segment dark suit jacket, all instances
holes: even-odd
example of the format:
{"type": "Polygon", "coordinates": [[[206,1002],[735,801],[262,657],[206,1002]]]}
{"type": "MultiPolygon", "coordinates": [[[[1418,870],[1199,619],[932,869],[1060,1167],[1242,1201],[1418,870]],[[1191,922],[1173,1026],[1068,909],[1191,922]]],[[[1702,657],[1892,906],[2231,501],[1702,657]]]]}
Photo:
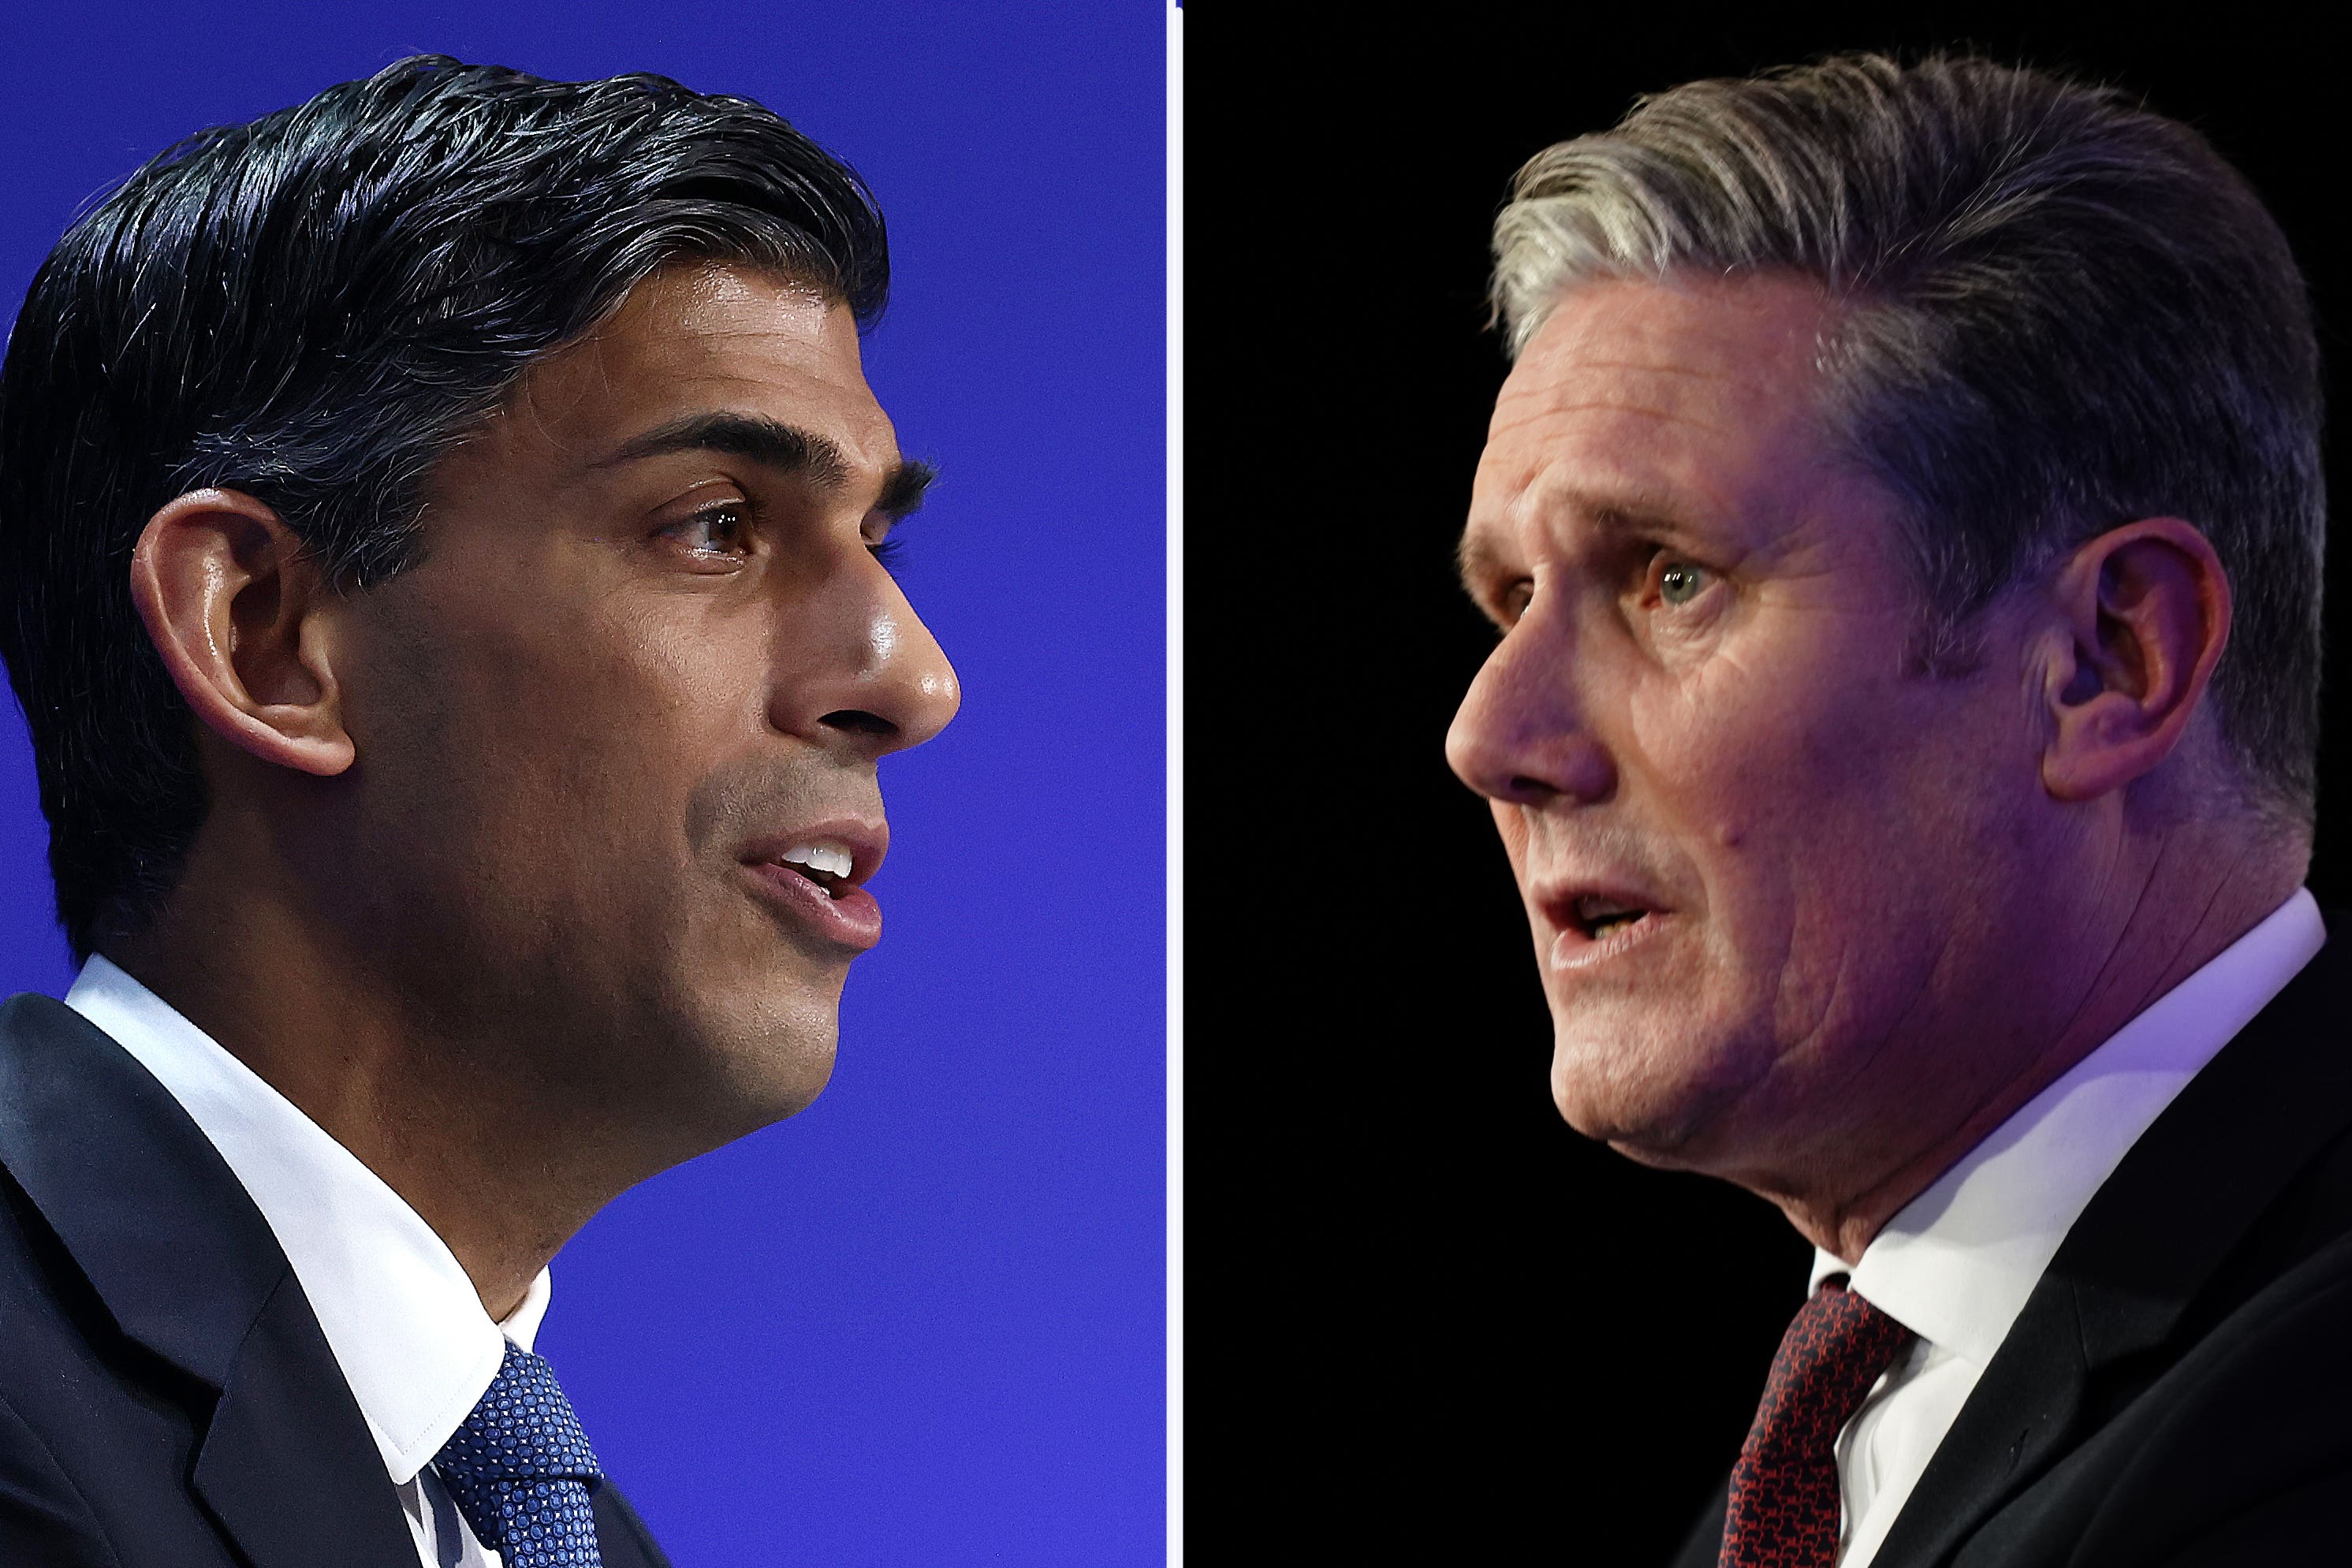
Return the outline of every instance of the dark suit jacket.
{"type": "MultiPolygon", "coordinates": [[[[2080,1218],[1936,1453],[1874,1560],[1875,1568],[2121,1568],[2125,1565],[2272,1568],[2352,1561],[2352,957],[2334,941],[2198,1076],[2139,1140],[2080,1218]]],[[[1677,1568],[1712,1568],[1718,1552],[1725,1500],[1720,1492],[1677,1559],[1677,1568]]]]}
{"type": "MultiPolygon", "coordinates": [[[[0,1005],[0,1564],[66,1568],[418,1568],[418,1554],[377,1449],[277,1239],[227,1166],[169,1093],[110,1038],[53,998],[22,994],[0,1005]]],[[[666,1568],[666,1560],[619,1492],[607,1483],[594,1496],[606,1568],[666,1568]]]]}

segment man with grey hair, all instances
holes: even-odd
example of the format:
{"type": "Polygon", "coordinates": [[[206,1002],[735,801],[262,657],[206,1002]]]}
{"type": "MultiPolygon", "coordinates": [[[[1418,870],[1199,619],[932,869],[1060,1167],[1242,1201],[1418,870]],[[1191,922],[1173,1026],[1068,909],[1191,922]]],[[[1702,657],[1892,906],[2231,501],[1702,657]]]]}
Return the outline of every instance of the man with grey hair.
{"type": "Polygon", "coordinates": [[[2318,357],[2305,286],[2277,225],[2202,137],[2112,92],[1973,58],[1847,57],[1748,79],[1686,84],[1528,163],[1496,226],[1496,298],[1514,357],[1477,475],[1460,559],[1466,586],[1501,633],[1448,737],[1453,768],[1489,801],[1527,907],[1555,1030],[1552,1092],[1570,1124],[1643,1163],[1719,1175],[1773,1201],[1817,1249],[1811,1295],[1781,1344],[1746,1446],[1680,1562],[1732,1565],[2276,1563],[2340,1557],[2336,1510],[2352,1490],[2352,1055],[2342,1037],[2352,983],[2303,883],[2312,847],[2324,528],[2318,357]]]}

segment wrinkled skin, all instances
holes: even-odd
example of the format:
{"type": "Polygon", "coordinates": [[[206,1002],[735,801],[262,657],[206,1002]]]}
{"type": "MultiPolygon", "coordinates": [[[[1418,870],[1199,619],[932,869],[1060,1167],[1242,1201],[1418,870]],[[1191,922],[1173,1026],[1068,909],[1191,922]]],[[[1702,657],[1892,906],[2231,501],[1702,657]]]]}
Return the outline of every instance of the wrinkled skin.
{"type": "Polygon", "coordinates": [[[2286,896],[2301,865],[2251,882],[2243,924],[2235,897],[2217,923],[2147,912],[2191,891],[2158,877],[2161,841],[2151,768],[2206,767],[2210,727],[2195,710],[2226,623],[2226,591],[2200,535],[2169,518],[2119,536],[2063,582],[2023,584],[1986,613],[1969,669],[1929,674],[1916,656],[1920,601],[1891,497],[1835,454],[1825,435],[1817,350],[1835,309],[1805,280],[1755,278],[1595,283],[1570,291],[1523,351],[1497,402],[1464,538],[1464,578],[1501,638],[1466,695],[1447,742],[1454,770],[1487,799],[1527,905],[1555,1030],[1553,1097],[1570,1124],[1641,1160],[1724,1175],[1775,1199],[1817,1242],[1854,1251],[1899,1203],[2154,994],[2286,896]],[[2105,664],[2104,614],[2150,631],[2194,689],[2138,690],[2131,658],[2105,664]],[[1612,956],[1584,939],[1572,898],[1595,889],[1653,912],[1612,956]]]}

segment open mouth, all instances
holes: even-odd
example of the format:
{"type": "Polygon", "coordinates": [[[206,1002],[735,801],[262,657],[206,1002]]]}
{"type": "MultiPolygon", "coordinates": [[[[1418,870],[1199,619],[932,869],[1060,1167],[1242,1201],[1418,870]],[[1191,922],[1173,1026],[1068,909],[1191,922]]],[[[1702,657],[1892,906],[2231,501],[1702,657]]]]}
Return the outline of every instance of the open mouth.
{"type": "Polygon", "coordinates": [[[844,820],[835,825],[811,825],[746,844],[740,852],[741,864],[750,880],[748,890],[773,914],[798,925],[802,934],[856,953],[871,948],[880,938],[880,907],[866,885],[881,862],[887,841],[881,823],[844,820]]]}
{"type": "Polygon", "coordinates": [[[833,845],[794,845],[775,857],[775,862],[812,882],[829,897],[838,900],[856,885],[851,880],[854,865],[853,856],[847,849],[833,845]]]}
{"type": "Polygon", "coordinates": [[[1628,930],[1650,917],[1654,912],[1645,906],[1628,904],[1598,895],[1579,896],[1573,903],[1570,912],[1574,923],[1587,939],[1598,941],[1622,931],[1628,930]]]}

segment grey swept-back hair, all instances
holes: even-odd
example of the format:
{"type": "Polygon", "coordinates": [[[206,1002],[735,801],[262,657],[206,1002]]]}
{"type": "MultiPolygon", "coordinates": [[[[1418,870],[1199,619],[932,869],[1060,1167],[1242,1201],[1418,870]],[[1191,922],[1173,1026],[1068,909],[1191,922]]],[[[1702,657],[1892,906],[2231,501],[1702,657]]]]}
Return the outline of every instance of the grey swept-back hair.
{"type": "Polygon", "coordinates": [[[1842,305],[1820,348],[1833,441],[1901,502],[1923,593],[1922,661],[1931,669],[1966,663],[1971,618],[2004,590],[2105,528],[2139,517],[2179,516],[2206,533],[2232,583],[2235,625],[2213,685],[2221,729],[2258,805],[2307,825],[2315,792],[2325,524],[2319,359],[2305,286],[2283,234],[2252,191],[2198,132],[2104,89],[1963,56],[1910,64],[1857,54],[1743,79],[1696,81],[1642,100],[1616,128],[1549,147],[1523,167],[1496,225],[1493,299],[1516,357],[1566,288],[1592,279],[1773,272],[1811,277],[1842,305]]]}

